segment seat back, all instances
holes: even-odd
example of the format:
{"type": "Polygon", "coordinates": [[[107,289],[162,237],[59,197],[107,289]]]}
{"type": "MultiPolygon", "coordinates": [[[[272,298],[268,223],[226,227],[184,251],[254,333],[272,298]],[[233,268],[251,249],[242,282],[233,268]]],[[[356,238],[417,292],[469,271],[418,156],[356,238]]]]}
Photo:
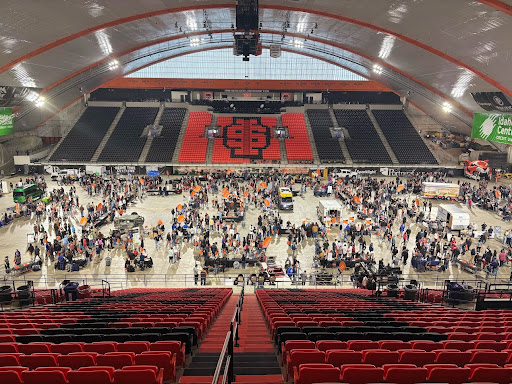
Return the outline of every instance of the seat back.
{"type": "Polygon", "coordinates": [[[338,350],[342,350],[347,349],[347,343],[343,341],[337,340],[320,340],[316,342],[316,348],[321,351],[334,350],[334,349],[338,350]]]}
{"type": "Polygon", "coordinates": [[[72,371],[68,373],[68,380],[69,384],[92,384],[90,383],[99,384],[111,384],[111,377],[109,373],[105,370],[90,370],[92,371],[84,370],[75,370],[77,371],[72,371]]]}
{"type": "Polygon", "coordinates": [[[428,373],[427,369],[423,368],[390,368],[386,374],[385,381],[389,383],[402,384],[408,384],[421,383],[425,382],[428,373]]]}
{"type": "Polygon", "coordinates": [[[299,378],[298,383],[303,384],[310,384],[320,382],[337,382],[340,376],[340,369],[334,367],[310,366],[307,364],[303,364],[299,366],[299,378]]]}
{"type": "Polygon", "coordinates": [[[23,384],[23,381],[21,377],[21,373],[18,372],[13,370],[7,370],[3,371],[0,371],[0,382],[3,384],[23,384]]]}
{"type": "Polygon", "coordinates": [[[64,367],[69,367],[75,370],[87,366],[94,366],[95,362],[93,356],[85,354],[81,354],[77,355],[69,354],[71,355],[62,355],[58,356],[58,362],[59,366],[64,367]]]}
{"type": "Polygon", "coordinates": [[[27,367],[31,370],[33,370],[39,367],[48,367],[57,366],[56,356],[53,354],[47,353],[49,354],[43,354],[23,355],[19,356],[19,361],[21,365],[27,367]]]}
{"type": "Polygon", "coordinates": [[[144,341],[128,341],[126,342],[117,344],[117,351],[120,352],[132,352],[138,354],[149,350],[151,343],[144,341]]]}
{"type": "Polygon", "coordinates": [[[175,380],[176,378],[176,360],[175,356],[171,352],[163,351],[149,351],[135,356],[135,365],[152,365],[164,370],[164,381],[175,380]]]}
{"type": "Polygon", "coordinates": [[[379,342],[379,347],[386,350],[393,351],[397,351],[401,349],[411,349],[412,347],[411,342],[408,342],[396,340],[385,340],[379,342]]]}
{"type": "Polygon", "coordinates": [[[113,352],[115,353],[110,353],[99,355],[97,357],[97,364],[100,365],[111,366],[117,369],[121,369],[125,366],[133,365],[134,361],[134,354],[129,352],[113,352]]]}
{"type": "Polygon", "coordinates": [[[96,352],[100,354],[105,354],[109,352],[116,352],[117,350],[117,343],[115,342],[109,342],[105,341],[103,342],[94,342],[89,344],[85,344],[83,347],[85,352],[96,352]]]}
{"type": "Polygon", "coordinates": [[[421,352],[412,350],[408,351],[406,350],[401,354],[400,359],[400,363],[410,364],[414,364],[419,367],[424,366],[422,365],[434,363],[437,355],[433,352],[421,352]]]}
{"type": "Polygon", "coordinates": [[[53,344],[50,345],[50,349],[52,353],[57,353],[65,355],[76,352],[82,352],[84,343],[80,343],[68,342],[69,343],[53,344]]]}
{"type": "Polygon", "coordinates": [[[340,366],[343,364],[358,364],[362,363],[362,352],[359,351],[329,350],[326,353],[326,363],[331,364],[336,367],[340,366]]]}
{"type": "Polygon", "coordinates": [[[348,342],[348,349],[356,351],[361,351],[367,349],[379,349],[379,343],[375,341],[363,340],[354,340],[348,342]]]}
{"type": "Polygon", "coordinates": [[[357,384],[378,383],[382,382],[384,372],[382,368],[369,368],[349,367],[342,370],[340,381],[344,383],[357,384]]]}
{"type": "Polygon", "coordinates": [[[428,352],[431,351],[438,349],[442,349],[443,347],[442,343],[441,342],[437,342],[426,340],[420,340],[416,341],[411,341],[412,348],[417,349],[423,350],[428,352]]]}
{"type": "Polygon", "coordinates": [[[471,372],[470,368],[459,368],[461,367],[454,368],[434,367],[429,373],[427,380],[428,382],[435,383],[445,382],[449,384],[461,384],[467,382],[470,376],[471,372]]]}
{"type": "Polygon", "coordinates": [[[512,376],[512,370],[508,368],[491,368],[479,367],[474,370],[470,376],[469,381],[474,382],[488,382],[490,379],[493,383],[506,384],[510,383],[512,376]]]}
{"type": "Polygon", "coordinates": [[[446,351],[440,351],[436,353],[436,358],[435,363],[448,363],[455,364],[460,367],[464,366],[470,362],[472,356],[470,352],[446,351]]]}
{"type": "Polygon", "coordinates": [[[506,363],[508,358],[508,354],[504,352],[497,352],[481,351],[475,350],[469,363],[494,363],[502,366],[506,363]]]}
{"type": "Polygon", "coordinates": [[[378,367],[382,367],[382,365],[387,364],[398,363],[399,359],[399,353],[396,351],[381,350],[377,349],[378,350],[368,350],[362,351],[363,355],[363,362],[366,364],[372,364],[378,367]]]}
{"type": "Polygon", "coordinates": [[[27,355],[35,353],[50,353],[50,343],[38,342],[34,342],[36,343],[24,344],[19,344],[18,347],[18,352],[27,355]]]}
{"type": "Polygon", "coordinates": [[[129,370],[116,370],[114,373],[114,379],[116,384],[137,384],[141,383],[148,384],[158,384],[156,376],[154,371],[150,369],[133,369],[129,370]]]}
{"type": "Polygon", "coordinates": [[[63,372],[56,370],[51,371],[26,371],[22,372],[22,377],[24,384],[68,384],[63,372]]]}

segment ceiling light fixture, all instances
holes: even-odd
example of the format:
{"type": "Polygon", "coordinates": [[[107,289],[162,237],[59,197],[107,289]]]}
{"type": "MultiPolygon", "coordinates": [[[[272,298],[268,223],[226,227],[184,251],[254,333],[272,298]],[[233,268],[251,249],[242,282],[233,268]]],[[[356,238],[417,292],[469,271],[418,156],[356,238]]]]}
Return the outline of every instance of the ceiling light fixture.
{"type": "Polygon", "coordinates": [[[42,96],[39,96],[35,101],[35,106],[38,107],[42,107],[45,103],[46,98],[42,96]]]}
{"type": "Polygon", "coordinates": [[[453,107],[450,103],[445,101],[442,106],[443,111],[446,113],[451,113],[451,112],[453,108],[453,107]]]}
{"type": "Polygon", "coordinates": [[[383,70],[382,66],[378,65],[379,64],[374,64],[373,68],[373,72],[377,74],[378,75],[382,74],[383,70]]]}
{"type": "Polygon", "coordinates": [[[113,60],[108,63],[108,69],[112,71],[118,69],[119,67],[119,62],[117,60],[113,60]]]}

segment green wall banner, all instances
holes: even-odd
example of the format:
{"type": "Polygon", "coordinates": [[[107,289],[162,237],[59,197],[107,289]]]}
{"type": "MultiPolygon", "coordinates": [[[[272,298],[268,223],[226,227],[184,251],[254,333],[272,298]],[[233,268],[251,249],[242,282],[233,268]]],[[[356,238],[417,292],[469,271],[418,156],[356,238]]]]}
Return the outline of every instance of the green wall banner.
{"type": "Polygon", "coordinates": [[[512,144],[512,115],[481,113],[475,113],[474,116],[471,137],[481,139],[508,144],[512,144]]]}
{"type": "Polygon", "coordinates": [[[12,134],[14,132],[14,128],[12,112],[12,108],[8,107],[2,107],[4,108],[0,108],[0,136],[12,134]]]}

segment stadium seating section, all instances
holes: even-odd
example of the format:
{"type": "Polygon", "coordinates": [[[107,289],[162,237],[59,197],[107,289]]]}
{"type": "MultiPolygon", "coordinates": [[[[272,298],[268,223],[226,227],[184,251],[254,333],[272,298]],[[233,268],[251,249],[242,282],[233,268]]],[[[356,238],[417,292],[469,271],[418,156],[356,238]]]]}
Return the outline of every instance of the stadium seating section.
{"type": "Polygon", "coordinates": [[[102,140],[119,111],[120,107],[88,107],[76,123],[50,158],[50,161],[69,161],[86,162],[90,161],[102,140]]]}
{"type": "Polygon", "coordinates": [[[145,128],[149,125],[153,125],[158,112],[158,108],[146,107],[128,107],[125,110],[100,155],[98,161],[101,162],[137,162],[147,140],[147,136],[141,136],[145,128]]]}
{"type": "Polygon", "coordinates": [[[106,299],[89,299],[77,302],[39,307],[0,314],[0,380],[1,384],[22,383],[52,384],[57,383],[67,384],[103,383],[107,384],[158,383],[176,380],[176,368],[186,364],[186,357],[203,337],[231,295],[233,290],[220,288],[204,290],[192,289],[135,289],[117,292],[115,297],[106,299]]]}
{"type": "Polygon", "coordinates": [[[344,127],[349,131],[350,138],[345,138],[347,148],[354,163],[364,163],[391,164],[391,159],[366,111],[366,110],[333,109],[339,126],[344,127]]]}
{"type": "Polygon", "coordinates": [[[159,136],[154,138],[145,161],[147,162],[171,163],[175,149],[186,112],[186,108],[165,108],[159,122],[160,125],[162,125],[162,129],[159,136]]]}
{"type": "Polygon", "coordinates": [[[371,297],[358,290],[331,291],[257,290],[257,296],[263,310],[271,336],[280,352],[286,375],[296,383],[405,383],[441,383],[458,384],[470,382],[510,383],[512,378],[512,311],[467,311],[392,299],[371,297]]]}
{"type": "Polygon", "coordinates": [[[308,135],[303,114],[299,113],[284,113],[282,116],[282,122],[284,127],[288,128],[289,139],[285,139],[285,143],[288,161],[292,163],[295,162],[312,161],[313,157],[308,135]]]}
{"type": "Polygon", "coordinates": [[[332,137],[330,129],[334,125],[328,110],[324,109],[308,109],[307,114],[313,133],[315,143],[319,157],[322,162],[332,162],[341,163],[345,162],[338,139],[332,137]]]}
{"type": "Polygon", "coordinates": [[[435,158],[421,138],[416,130],[402,110],[372,110],[377,121],[390,146],[401,164],[438,164],[435,158]]]}
{"type": "Polygon", "coordinates": [[[247,163],[252,160],[257,161],[280,161],[280,157],[279,139],[272,138],[273,132],[276,126],[276,117],[235,117],[222,115],[217,118],[217,125],[219,129],[220,138],[214,138],[214,147],[212,157],[212,163],[247,163]]]}
{"type": "Polygon", "coordinates": [[[190,112],[188,121],[179,157],[179,163],[205,163],[208,141],[205,137],[205,128],[211,124],[212,118],[212,114],[208,112],[190,112]]]}

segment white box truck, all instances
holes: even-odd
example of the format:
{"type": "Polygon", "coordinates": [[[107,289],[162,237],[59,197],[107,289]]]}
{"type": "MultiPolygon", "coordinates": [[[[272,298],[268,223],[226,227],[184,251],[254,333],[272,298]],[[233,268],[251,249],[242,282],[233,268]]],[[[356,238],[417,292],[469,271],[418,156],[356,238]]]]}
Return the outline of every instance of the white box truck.
{"type": "Polygon", "coordinates": [[[105,166],[97,165],[86,165],[85,172],[88,175],[98,175],[98,176],[102,175],[106,172],[106,168],[105,166]]]}
{"type": "Polygon", "coordinates": [[[445,221],[447,226],[452,230],[458,230],[458,231],[466,229],[470,223],[470,216],[468,212],[461,208],[455,205],[451,204],[441,204],[438,208],[437,215],[437,219],[445,221]]]}
{"type": "Polygon", "coordinates": [[[325,223],[327,219],[331,219],[331,223],[332,221],[334,225],[334,221],[332,219],[336,219],[335,224],[339,224],[342,216],[342,206],[338,201],[334,200],[320,200],[317,209],[319,219],[325,223]]]}

